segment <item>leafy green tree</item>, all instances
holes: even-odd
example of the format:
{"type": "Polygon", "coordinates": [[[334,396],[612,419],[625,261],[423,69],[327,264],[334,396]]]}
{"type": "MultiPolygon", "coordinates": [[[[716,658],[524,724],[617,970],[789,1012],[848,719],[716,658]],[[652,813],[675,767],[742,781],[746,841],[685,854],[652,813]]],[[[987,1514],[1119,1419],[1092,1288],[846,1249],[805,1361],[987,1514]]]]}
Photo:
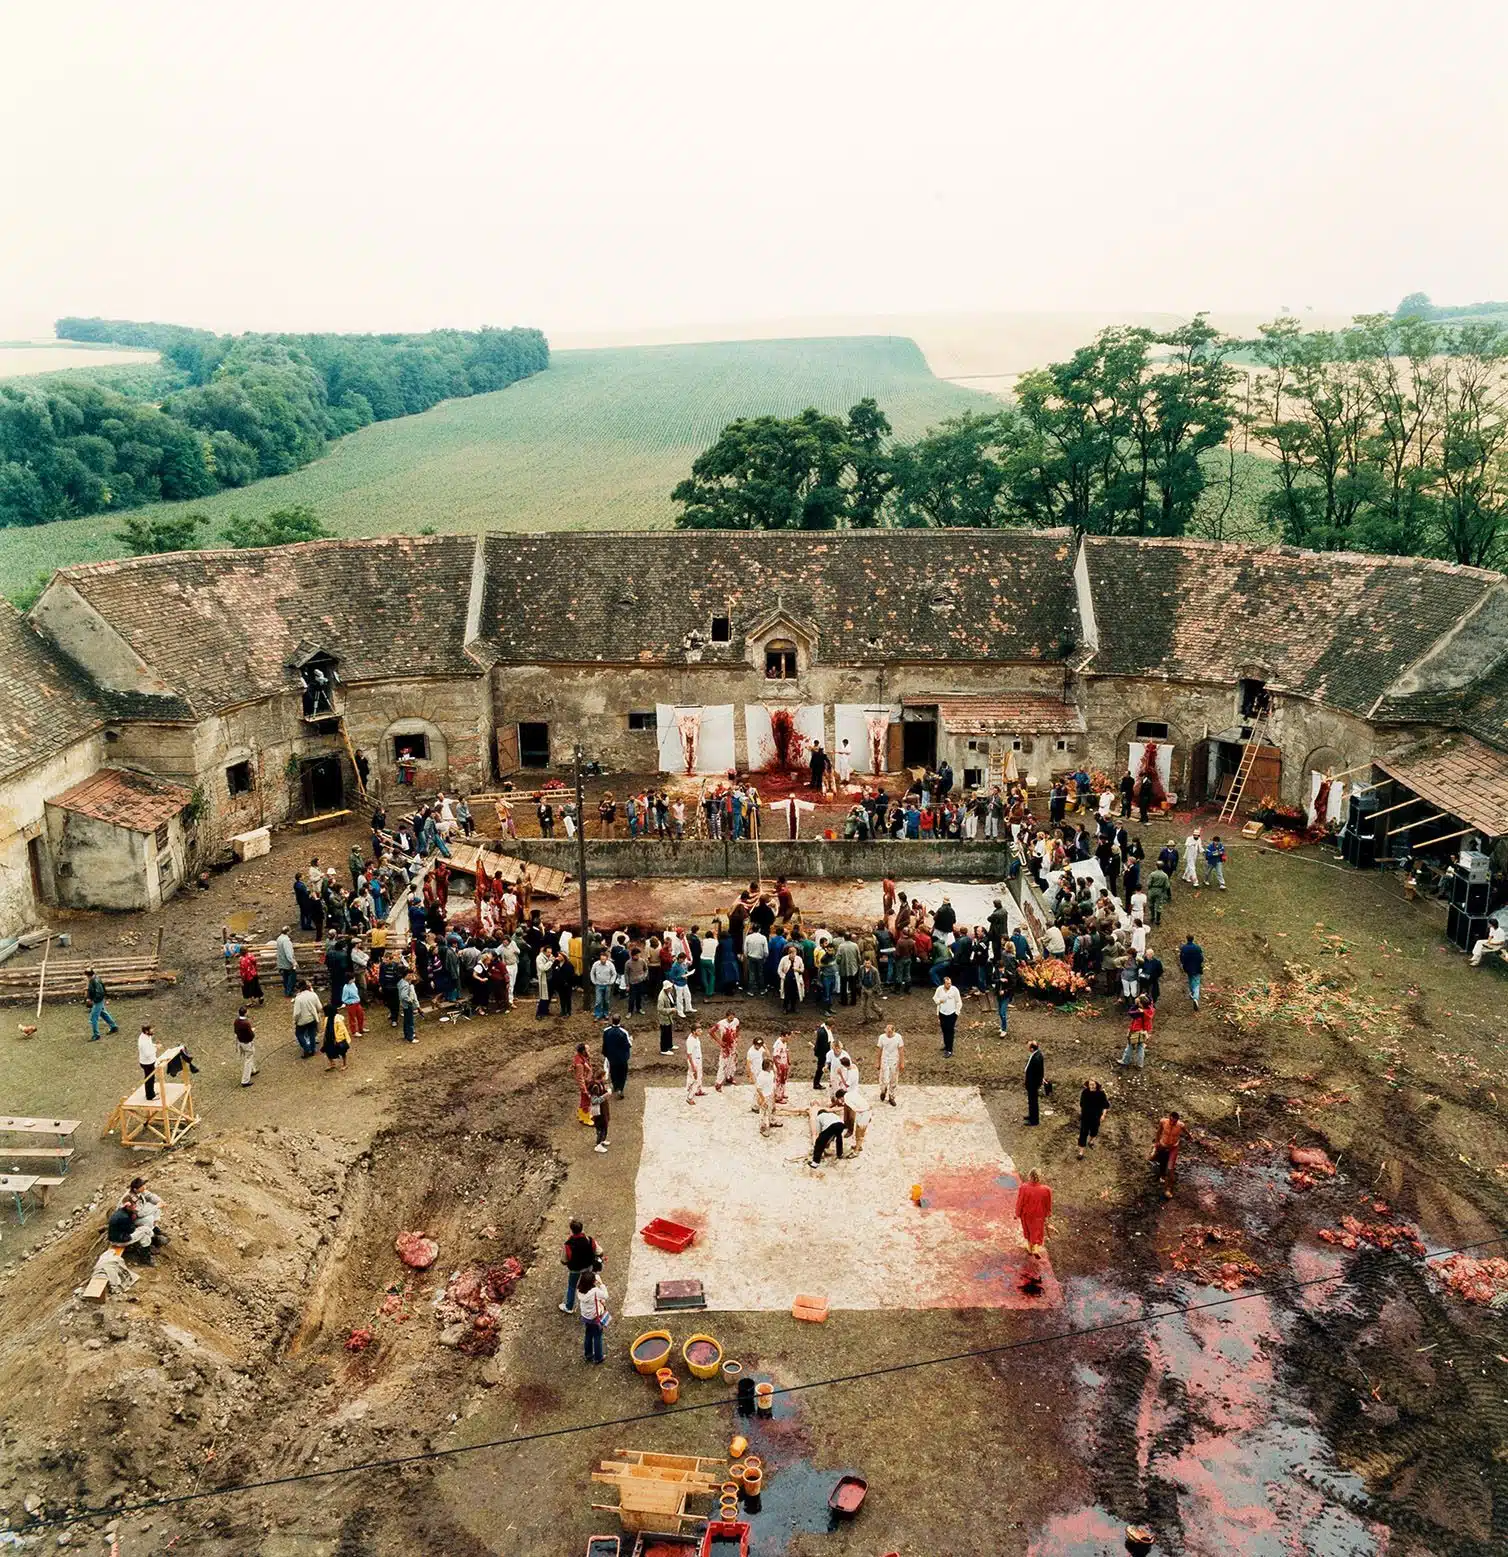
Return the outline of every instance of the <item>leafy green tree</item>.
{"type": "Polygon", "coordinates": [[[222,532],[222,536],[233,548],[242,549],[277,546],[331,537],[333,533],[322,525],[315,510],[305,503],[270,511],[265,516],[253,518],[233,513],[222,532]]]}
{"type": "Polygon", "coordinates": [[[886,501],[896,484],[894,464],[886,442],[892,431],[891,424],[872,397],[866,397],[851,408],[848,417],[847,438],[851,476],[847,498],[848,520],[853,528],[864,529],[882,524],[886,501]]]}
{"type": "Polygon", "coordinates": [[[1411,319],[1429,320],[1435,311],[1428,294],[1417,290],[1405,296],[1400,302],[1395,310],[1393,317],[1400,321],[1411,319]]]}
{"type": "Polygon", "coordinates": [[[207,523],[206,515],[195,513],[172,517],[148,512],[124,514],[121,529],[115,532],[115,538],[130,554],[139,556],[189,550],[196,545],[199,530],[207,523]]]}
{"type": "Polygon", "coordinates": [[[893,454],[899,521],[905,526],[986,527],[1023,520],[1007,506],[1007,472],[1003,456],[1014,440],[1016,421],[1011,412],[967,413],[945,421],[911,445],[898,447],[893,454]]]}
{"type": "Polygon", "coordinates": [[[1508,531],[1508,386],[1504,370],[1508,360],[1508,333],[1496,325],[1467,325],[1457,336],[1442,393],[1439,446],[1439,520],[1441,549],[1448,558],[1465,565],[1490,566],[1499,561],[1508,531]]]}
{"type": "Polygon", "coordinates": [[[738,420],[726,426],[716,442],[693,462],[691,476],[674,487],[671,499],[683,506],[676,524],[684,528],[779,529],[825,530],[853,524],[868,527],[877,522],[892,480],[883,443],[890,426],[871,399],[854,407],[847,420],[809,408],[791,419],[768,416],[738,420]]]}

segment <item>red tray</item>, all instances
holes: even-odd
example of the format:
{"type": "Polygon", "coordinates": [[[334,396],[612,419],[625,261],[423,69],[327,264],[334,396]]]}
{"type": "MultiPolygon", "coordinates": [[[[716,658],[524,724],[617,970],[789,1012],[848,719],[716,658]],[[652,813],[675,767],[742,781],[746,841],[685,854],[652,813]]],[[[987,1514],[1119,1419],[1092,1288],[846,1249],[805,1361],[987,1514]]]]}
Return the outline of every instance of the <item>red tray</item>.
{"type": "Polygon", "coordinates": [[[654,1218],[640,1232],[645,1241],[653,1246],[674,1253],[684,1252],[694,1241],[696,1234],[694,1229],[662,1218],[654,1218]]]}
{"type": "Polygon", "coordinates": [[[721,1553],[736,1552],[738,1557],[748,1557],[751,1527],[747,1522],[713,1520],[705,1527],[699,1557],[720,1557],[721,1553]]]}

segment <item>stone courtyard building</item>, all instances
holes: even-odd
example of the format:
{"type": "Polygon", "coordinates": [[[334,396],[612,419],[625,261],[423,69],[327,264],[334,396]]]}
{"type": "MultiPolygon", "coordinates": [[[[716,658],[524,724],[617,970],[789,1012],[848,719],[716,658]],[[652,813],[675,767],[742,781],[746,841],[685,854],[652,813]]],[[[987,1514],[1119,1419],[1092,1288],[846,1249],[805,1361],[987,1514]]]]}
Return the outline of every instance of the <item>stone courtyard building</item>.
{"type": "Polygon", "coordinates": [[[720,773],[803,759],[813,743],[847,746],[859,774],[950,762],[960,784],[992,784],[1011,771],[1039,788],[1082,765],[1117,777],[1152,752],[1167,789],[1195,802],[1221,796],[1249,744],[1257,746],[1248,793],[1311,807],[1327,773],[1416,795],[1487,839],[1508,836],[1508,586],[1500,574],[1429,561],[1170,540],[1075,538],[1065,531],[902,531],[750,534],[702,532],[401,537],[323,541],[261,551],[185,552],[59,570],[25,618],[0,605],[0,647],[9,669],[0,696],[0,935],[36,922],[47,903],[152,904],[244,831],[357,804],[356,752],[391,805],[401,784],[475,792],[568,763],[577,744],[609,773],[720,773]],[[114,870],[106,830],[80,855],[77,788],[106,772],[105,790],[154,827],[114,870]]]}

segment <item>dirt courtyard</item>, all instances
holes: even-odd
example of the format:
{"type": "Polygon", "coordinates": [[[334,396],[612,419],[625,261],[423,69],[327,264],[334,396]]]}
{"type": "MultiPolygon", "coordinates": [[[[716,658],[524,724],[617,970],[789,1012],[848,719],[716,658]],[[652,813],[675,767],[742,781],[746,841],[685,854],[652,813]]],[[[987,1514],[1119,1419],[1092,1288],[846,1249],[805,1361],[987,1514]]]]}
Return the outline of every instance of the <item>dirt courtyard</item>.
{"type": "MultiPolygon", "coordinates": [[[[1508,982],[1446,946],[1438,907],[1404,902],[1393,879],[1339,870],[1327,853],[1232,846],[1227,893],[1176,891],[1158,946],[1169,969],[1187,932],[1206,948],[1206,1000],[1197,1014],[1170,970],[1144,1073],[1116,1069],[1125,1023],[1105,997],[1063,1010],[1018,997],[1002,1042],[992,1001],[969,1001],[948,1063],[924,993],[886,1002],[908,1042],[900,1107],[876,1121],[863,1158],[800,1181],[802,1198],[778,1201],[800,1120],[761,1142],[743,1085],[703,1113],[684,1106],[682,1057],[658,1057],[653,1017],[631,1021],[635,1057],[604,1155],[577,1121],[570,1054],[601,1037],[586,1011],[536,1022],[531,1005],[462,1024],[422,1019],[416,1047],[399,1043],[379,1011],[343,1073],[300,1058],[280,994],[256,1012],[261,1074],[241,1089],[219,942],[233,913],[269,936],[291,916],[291,874],[314,853],[339,864],[353,837],[291,838],[150,916],[56,915],[82,956],[148,944],[160,924],[175,988],[111,1003],[122,1034],[91,1045],[83,1003],[47,1004],[34,1037],[21,1006],[0,1027],[0,1111],[83,1119],[65,1183],[22,1226],[0,1211],[0,1526],[16,1550],[72,1548],[268,1557],[553,1557],[618,1527],[595,1468],[618,1447],[723,1457],[737,1431],[766,1462],[766,1493],[751,1523],[756,1557],[939,1557],[939,1553],[1112,1557],[1130,1521],[1151,1526],[1158,1554],[1482,1557],[1508,1548],[1508,1338],[1503,1310],[1469,1300],[1413,1248],[1441,1251],[1492,1238],[1508,1226],[1508,982]],[[136,1075],[133,1036],[141,1020],[195,1050],[200,1126],[166,1158],[133,1157],[99,1130],[136,1075]],[[136,1171],[162,1195],[170,1240],[128,1296],[96,1306],[73,1296],[100,1249],[104,1214],[136,1171]],[[995,1306],[953,1282],[960,1269],[1002,1290],[1019,1251],[999,1183],[1034,1167],[1054,1191],[1049,1280],[1034,1304],[995,1306]],[[561,1313],[560,1244],[574,1215],[601,1243],[612,1310],[604,1368],[584,1364],[580,1321],[561,1313]],[[782,1391],[771,1418],[741,1417],[726,1386],[687,1378],[679,1347],[697,1329],[782,1391]],[[626,1359],[634,1335],[658,1326],[673,1333],[681,1402],[669,1409],[626,1359]],[[1172,1198],[1162,1199],[1146,1161],[1156,1118],[1172,1107],[1195,1129],[1172,1198]],[[786,1308],[812,1267],[779,1251],[815,1219],[831,1317],[807,1326],[786,1308]],[[673,1268],[707,1281],[710,1311],[639,1317],[644,1293],[673,1268]],[[682,1256],[653,1256],[636,1234],[649,1214],[702,1213],[705,1239],[682,1256]],[[1042,1044],[1054,1090],[1038,1130],[1021,1124],[1026,1040],[1042,1044]],[[1077,1095],[1093,1075],[1111,1096],[1099,1143],[1077,1159],[1077,1095]],[[859,1518],[831,1527],[825,1501],[836,1476],[852,1469],[871,1485],[859,1518]],[[914,1166],[906,1125],[945,1119],[936,1162],[914,1166]],[[402,1265],[393,1239],[423,1231],[440,1250],[427,1271],[402,1265]],[[932,1220],[967,1257],[939,1267],[918,1229],[932,1220]],[[756,1202],[758,1243],[719,1242],[756,1202]],[[1292,1149],[1317,1149],[1332,1172],[1295,1165],[1292,1149]],[[918,1208],[904,1191],[913,1172],[935,1198],[918,1208]]],[[[655,908],[682,920],[718,905],[714,884],[655,883],[655,908]]],[[[840,1007],[833,1024],[872,1087],[874,1028],[840,1007]]],[[[794,1020],[792,1102],[810,1098],[811,1005],[794,1020]]],[[[777,1004],[741,1000],[744,1041],[785,1028],[777,1004]]]]}

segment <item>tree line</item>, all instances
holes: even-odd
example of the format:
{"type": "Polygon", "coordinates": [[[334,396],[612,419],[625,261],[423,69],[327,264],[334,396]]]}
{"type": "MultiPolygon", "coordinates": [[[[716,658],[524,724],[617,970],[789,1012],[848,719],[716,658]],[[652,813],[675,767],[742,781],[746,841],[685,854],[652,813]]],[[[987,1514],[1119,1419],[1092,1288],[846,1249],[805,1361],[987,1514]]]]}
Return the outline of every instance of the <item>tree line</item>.
{"type": "Polygon", "coordinates": [[[1480,566],[1501,560],[1508,529],[1508,331],[1490,322],[1452,327],[1412,314],[1363,316],[1341,332],[1305,332],[1291,316],[1271,322],[1250,342],[1222,335],[1201,316],[1172,331],[1112,326],[1068,359],[1023,375],[1008,407],[949,418],[911,443],[899,440],[874,400],[862,400],[845,418],[808,410],[793,418],[761,417],[733,421],[672,491],[682,528],[1067,527],[1079,535],[1222,536],[1221,516],[1235,495],[1237,451],[1261,456],[1264,489],[1255,499],[1259,532],[1304,547],[1438,556],[1480,566]]]}
{"type": "Polygon", "coordinates": [[[447,399],[494,391],[548,366],[550,349],[542,333],[533,329],[438,331],[423,335],[220,335],[178,326],[66,317],[56,324],[60,338],[154,348],[170,363],[180,385],[154,405],[81,378],[27,387],[0,385],[0,526],[34,524],[161,501],[191,499],[296,469],[318,456],[331,441],[374,421],[415,414],[447,399]]]}

